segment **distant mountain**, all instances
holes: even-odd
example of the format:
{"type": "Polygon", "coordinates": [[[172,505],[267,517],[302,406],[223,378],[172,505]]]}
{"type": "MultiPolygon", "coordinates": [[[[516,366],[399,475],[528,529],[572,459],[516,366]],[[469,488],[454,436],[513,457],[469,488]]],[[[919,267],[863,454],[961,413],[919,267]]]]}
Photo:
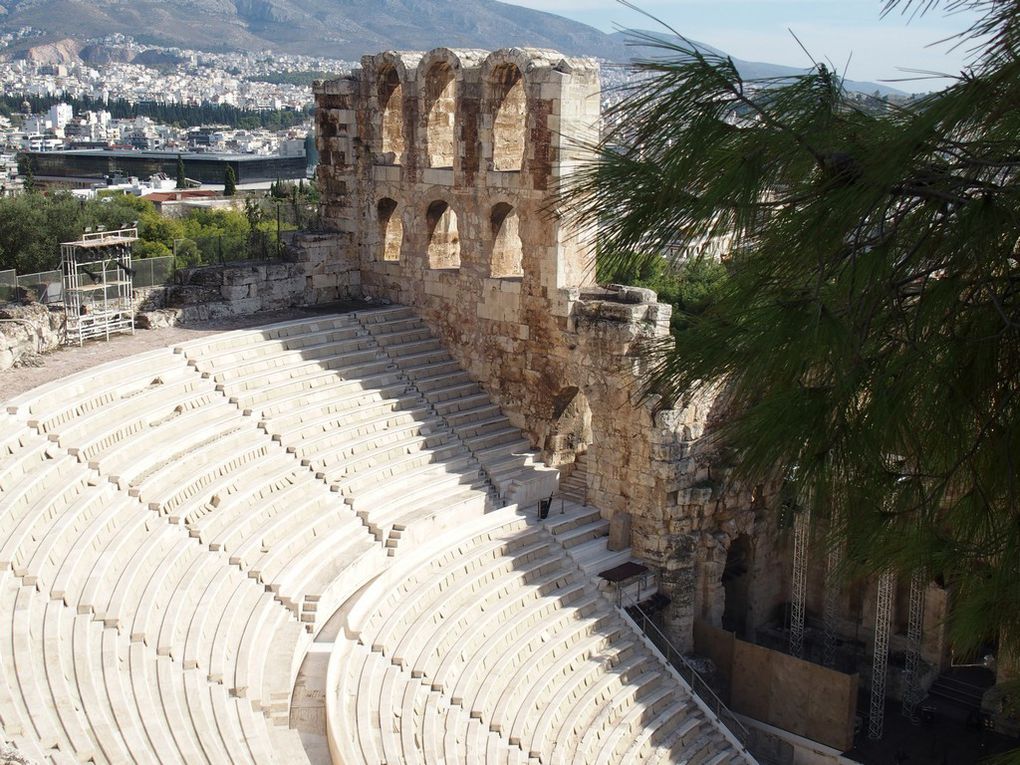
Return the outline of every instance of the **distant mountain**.
{"type": "MultiPolygon", "coordinates": [[[[88,39],[115,33],[127,34],[144,43],[210,50],[265,49],[354,60],[364,54],[387,49],[425,49],[438,46],[496,48],[515,45],[554,48],[571,55],[602,55],[616,60],[623,52],[622,46],[592,27],[551,14],[488,0],[0,0],[0,29],[11,31],[27,25],[44,31],[53,40],[69,37],[88,39]]],[[[52,41],[34,39],[31,45],[52,41]]]]}
{"type": "MultiPolygon", "coordinates": [[[[389,49],[420,50],[440,46],[491,49],[514,46],[550,47],[569,55],[588,55],[622,63],[643,49],[629,49],[625,33],[606,34],[590,26],[555,15],[491,0],[0,0],[0,31],[14,31],[27,25],[43,31],[45,36],[24,41],[12,54],[60,59],[73,50],[66,38],[82,42],[116,33],[128,34],[143,44],[215,51],[264,50],[356,60],[362,55],[389,49]]],[[[747,77],[791,75],[799,71],[793,68],[753,62],[737,62],[747,77]]],[[[854,83],[865,91],[896,92],[874,83],[854,83]]],[[[86,50],[85,57],[115,58],[109,50],[86,50]]]]}
{"type": "MultiPolygon", "coordinates": [[[[626,59],[650,59],[671,57],[670,51],[648,45],[642,45],[635,35],[656,37],[666,42],[687,45],[674,35],[664,35],[644,30],[612,33],[608,36],[626,49],[626,59]]],[[[768,63],[742,60],[734,57],[733,62],[737,70],[745,80],[779,78],[791,77],[805,74],[808,69],[768,63]]],[[[878,83],[850,80],[846,80],[845,85],[848,90],[871,94],[877,92],[881,95],[906,95],[903,91],[878,83]]],[[[726,53],[705,43],[689,40],[688,42],[704,54],[726,57],[726,53]]]]}

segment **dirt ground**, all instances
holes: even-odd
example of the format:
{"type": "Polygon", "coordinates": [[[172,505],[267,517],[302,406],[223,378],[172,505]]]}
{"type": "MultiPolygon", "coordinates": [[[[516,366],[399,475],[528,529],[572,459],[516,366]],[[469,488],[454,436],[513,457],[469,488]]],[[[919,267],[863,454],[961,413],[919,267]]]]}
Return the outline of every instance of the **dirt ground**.
{"type": "Polygon", "coordinates": [[[313,308],[261,313],[255,315],[153,330],[135,330],[134,335],[122,334],[113,336],[108,340],[89,341],[83,347],[67,346],[34,358],[38,366],[22,366],[0,372],[0,403],[45,383],[75,374],[96,366],[143,352],[221,332],[331,313],[345,312],[365,305],[335,304],[313,308]]]}

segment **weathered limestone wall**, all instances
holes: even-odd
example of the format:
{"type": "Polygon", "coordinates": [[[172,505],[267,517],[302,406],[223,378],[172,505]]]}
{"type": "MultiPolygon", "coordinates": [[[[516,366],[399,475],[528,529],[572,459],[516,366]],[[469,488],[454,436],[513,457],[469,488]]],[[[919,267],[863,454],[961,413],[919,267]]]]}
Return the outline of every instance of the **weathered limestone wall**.
{"type": "Polygon", "coordinates": [[[146,293],[139,306],[142,312],[138,323],[143,327],[202,321],[347,300],[360,295],[360,272],[356,264],[341,256],[335,235],[299,234],[288,243],[285,261],[252,261],[189,268],[178,271],[177,283],[159,291],[146,293]]]}
{"type": "Polygon", "coordinates": [[[62,310],[51,310],[47,306],[35,303],[26,305],[14,305],[0,308],[0,370],[5,370],[24,363],[36,355],[54,350],[60,346],[63,339],[64,315],[62,310]]]}
{"type": "Polygon", "coordinates": [[[632,550],[659,571],[662,589],[672,598],[665,620],[678,645],[690,647],[696,617],[720,627],[726,612],[725,572],[731,549],[742,539],[749,573],[742,620],[747,634],[774,618],[789,599],[789,533],[775,527],[778,486],[744,486],[729,479],[728,458],[710,438],[727,407],[721,390],[706,391],[682,409],[658,410],[640,389],[648,371],[641,347],[668,339],[670,306],[658,304],[654,292],[634,288],[602,289],[594,285],[593,232],[576,229],[557,207],[557,190],[588,156],[582,147],[596,139],[601,107],[596,63],[534,48],[492,51],[437,49],[427,52],[389,52],[362,58],[362,67],[349,77],[316,84],[321,211],[335,259],[349,292],[413,306],[463,365],[482,384],[552,465],[568,464],[587,450],[588,499],[607,516],[630,513],[632,550]]]}
{"type": "Polygon", "coordinates": [[[359,263],[363,294],[414,306],[470,373],[479,380],[552,464],[570,463],[581,450],[588,453],[589,500],[608,516],[630,512],[634,553],[662,570],[664,588],[674,591],[675,624],[680,642],[689,645],[694,612],[689,586],[702,553],[701,528],[718,524],[709,512],[685,518],[686,508],[703,495],[704,469],[689,457],[703,430],[710,399],[683,410],[655,411],[656,401],[643,398],[641,386],[648,373],[641,346],[668,338],[670,310],[651,291],[631,288],[600,290],[594,284],[592,233],[571,227],[554,206],[559,183],[587,158],[580,146],[596,137],[600,106],[597,64],[542,50],[479,51],[439,49],[425,53],[388,53],[365,57],[353,76],[316,85],[323,218],[336,232],[337,244],[359,263]]]}

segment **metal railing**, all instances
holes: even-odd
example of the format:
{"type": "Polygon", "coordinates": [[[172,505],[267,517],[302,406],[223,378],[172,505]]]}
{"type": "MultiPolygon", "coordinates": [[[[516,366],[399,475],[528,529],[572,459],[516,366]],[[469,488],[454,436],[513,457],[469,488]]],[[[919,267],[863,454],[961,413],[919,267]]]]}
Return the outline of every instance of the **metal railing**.
{"type": "Polygon", "coordinates": [[[647,613],[635,602],[626,608],[643,633],[662,654],[668,662],[689,685],[693,691],[701,700],[729,730],[745,749],[749,747],[751,739],[749,731],[737,717],[734,712],[727,707],[707,682],[655,623],[647,613]]]}

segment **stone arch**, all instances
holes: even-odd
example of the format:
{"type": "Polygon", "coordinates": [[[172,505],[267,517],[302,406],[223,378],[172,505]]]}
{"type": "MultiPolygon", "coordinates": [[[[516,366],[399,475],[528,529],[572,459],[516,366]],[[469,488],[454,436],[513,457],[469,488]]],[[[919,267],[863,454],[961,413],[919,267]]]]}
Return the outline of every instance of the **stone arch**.
{"type": "Polygon", "coordinates": [[[396,213],[398,205],[396,201],[390,198],[381,198],[377,205],[377,216],[379,235],[379,239],[381,246],[381,260],[393,262],[399,261],[403,240],[403,224],[400,216],[396,213]]]}
{"type": "Polygon", "coordinates": [[[745,637],[747,632],[753,550],[750,535],[740,533],[729,545],[721,577],[724,600],[724,607],[722,617],[722,625],[723,629],[733,632],[739,637],[745,637]]]}
{"type": "Polygon", "coordinates": [[[453,168],[457,154],[456,125],[458,77],[461,63],[454,53],[445,49],[437,49],[426,56],[418,66],[424,80],[421,85],[422,101],[422,111],[425,122],[425,143],[423,155],[426,167],[441,168],[453,168]]]}
{"type": "Polygon", "coordinates": [[[490,216],[492,239],[492,248],[490,262],[490,273],[493,278],[518,277],[523,276],[523,247],[520,235],[520,221],[516,209],[507,203],[499,203],[493,207],[490,216]]]}
{"type": "Polygon", "coordinates": [[[552,425],[544,450],[549,456],[550,464],[555,465],[573,463],[579,455],[585,454],[593,440],[592,419],[592,410],[587,397],[577,386],[563,388],[552,400],[552,425]]]}
{"type": "Polygon", "coordinates": [[[527,102],[523,72],[516,63],[503,62],[494,67],[488,77],[487,85],[491,89],[492,151],[492,169],[496,171],[520,171],[523,167],[526,146],[527,126],[527,102]]]}
{"type": "Polygon", "coordinates": [[[431,203],[427,211],[426,219],[429,233],[428,248],[428,255],[429,267],[435,269],[456,269],[460,267],[460,244],[456,211],[444,200],[436,200],[431,203]]]}
{"type": "Polygon", "coordinates": [[[380,150],[384,155],[392,153],[394,164],[401,164],[405,153],[404,122],[403,91],[401,74],[395,64],[389,63],[380,70],[377,82],[377,95],[381,120],[380,129],[380,150]]]}

